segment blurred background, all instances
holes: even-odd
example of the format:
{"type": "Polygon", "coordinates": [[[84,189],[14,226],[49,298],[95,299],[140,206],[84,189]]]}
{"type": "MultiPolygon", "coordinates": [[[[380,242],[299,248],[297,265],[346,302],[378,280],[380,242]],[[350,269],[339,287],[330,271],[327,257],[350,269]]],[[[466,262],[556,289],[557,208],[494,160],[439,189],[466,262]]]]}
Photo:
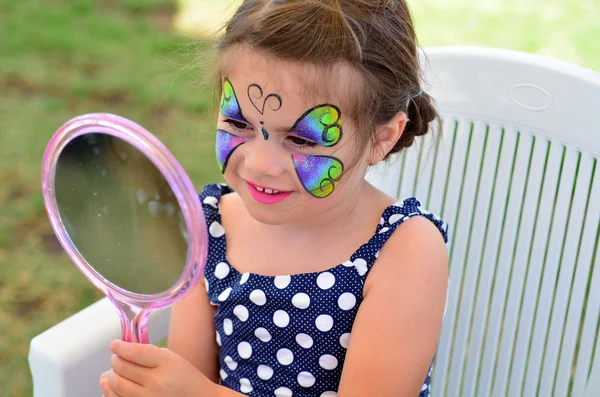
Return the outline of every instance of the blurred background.
{"type": "MultiPolygon", "coordinates": [[[[23,397],[32,395],[31,379],[27,363],[28,346],[31,338],[102,297],[71,263],[61,249],[48,222],[40,191],[40,169],[43,152],[50,137],[63,123],[77,115],[93,112],[112,112],[134,120],[159,137],[176,156],[197,186],[221,179],[214,159],[213,140],[216,114],[212,86],[203,83],[203,76],[210,66],[208,34],[239,2],[232,0],[0,0],[0,397],[23,397]]],[[[547,55],[600,71],[600,0],[411,0],[421,45],[474,45],[506,48],[547,55]]]]}

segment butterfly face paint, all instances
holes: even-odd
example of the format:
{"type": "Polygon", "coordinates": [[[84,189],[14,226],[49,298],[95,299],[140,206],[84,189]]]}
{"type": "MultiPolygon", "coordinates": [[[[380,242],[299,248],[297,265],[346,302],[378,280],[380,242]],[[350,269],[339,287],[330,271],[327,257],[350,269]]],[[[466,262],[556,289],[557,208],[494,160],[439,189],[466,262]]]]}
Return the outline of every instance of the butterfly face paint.
{"type": "Polygon", "coordinates": [[[323,198],[332,193],[339,181],[343,172],[343,163],[337,158],[328,156],[306,155],[295,153],[292,158],[296,172],[306,191],[316,198],[323,198]]]}
{"type": "MultiPolygon", "coordinates": [[[[315,198],[324,198],[331,194],[339,182],[344,168],[342,161],[334,157],[321,155],[309,155],[297,153],[293,153],[291,157],[297,175],[304,189],[315,198]]],[[[324,104],[310,109],[299,118],[288,132],[326,147],[334,146],[342,139],[342,119],[340,109],[334,105],[324,104]]],[[[229,160],[235,150],[245,143],[245,139],[223,130],[217,130],[216,147],[217,161],[221,172],[225,173],[229,160]]],[[[224,79],[220,106],[222,115],[226,118],[249,124],[244,117],[232,84],[228,79],[224,79]]],[[[263,116],[267,105],[271,111],[278,111],[282,105],[282,98],[276,94],[269,94],[263,98],[263,89],[258,84],[251,84],[248,88],[248,98],[257,111],[263,116]]],[[[263,138],[266,142],[270,135],[264,127],[264,123],[261,119],[261,130],[263,138]]]]}
{"type": "Polygon", "coordinates": [[[323,146],[328,147],[336,145],[340,140],[342,136],[342,123],[341,112],[339,108],[333,105],[319,105],[309,110],[296,121],[290,132],[294,132],[299,136],[317,143],[323,146]]]}
{"type": "MultiPolygon", "coordinates": [[[[336,157],[298,154],[293,154],[292,158],[296,172],[305,190],[316,198],[324,198],[331,194],[337,185],[343,173],[343,163],[336,157]]],[[[342,136],[342,121],[340,109],[333,105],[326,104],[314,107],[303,114],[296,122],[290,131],[297,135],[326,147],[332,147],[340,141],[342,136]]]]}
{"type": "MultiPolygon", "coordinates": [[[[230,157],[237,148],[245,142],[244,139],[223,130],[218,130],[216,138],[216,153],[218,166],[223,174],[224,174],[230,157]]],[[[220,107],[222,115],[227,118],[242,122],[246,122],[242,112],[233,87],[231,83],[228,79],[224,79],[222,90],[222,95],[220,107]]]]}
{"type": "Polygon", "coordinates": [[[240,146],[245,143],[244,139],[223,130],[218,130],[216,138],[216,148],[217,162],[220,169],[224,175],[229,159],[235,150],[240,146]]]}

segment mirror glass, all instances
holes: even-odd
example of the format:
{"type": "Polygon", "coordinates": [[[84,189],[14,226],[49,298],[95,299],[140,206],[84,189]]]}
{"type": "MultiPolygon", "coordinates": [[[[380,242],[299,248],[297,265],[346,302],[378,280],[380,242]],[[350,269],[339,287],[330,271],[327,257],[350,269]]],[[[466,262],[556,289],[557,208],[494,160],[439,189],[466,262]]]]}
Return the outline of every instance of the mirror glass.
{"type": "Polygon", "coordinates": [[[143,154],[126,141],[105,133],[89,133],[73,138],[61,152],[56,165],[54,191],[61,220],[74,246],[90,266],[105,279],[123,289],[136,294],[157,294],[168,290],[177,282],[185,268],[188,249],[185,221],[178,201],[169,184],[157,167],[143,154]]]}

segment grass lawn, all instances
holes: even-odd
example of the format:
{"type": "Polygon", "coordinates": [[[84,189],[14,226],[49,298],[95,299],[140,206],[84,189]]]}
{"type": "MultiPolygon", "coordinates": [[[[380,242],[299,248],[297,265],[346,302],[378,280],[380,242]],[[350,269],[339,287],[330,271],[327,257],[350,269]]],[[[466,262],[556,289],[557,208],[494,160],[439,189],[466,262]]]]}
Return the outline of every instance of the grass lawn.
{"type": "MultiPolygon", "coordinates": [[[[0,202],[2,206],[0,213],[0,397],[25,397],[33,395],[27,360],[29,339],[101,297],[68,260],[57,243],[47,219],[40,192],[40,165],[44,149],[50,137],[66,120],[83,113],[104,111],[121,114],[138,122],[157,135],[175,154],[197,186],[220,179],[213,152],[213,132],[212,93],[199,82],[203,70],[190,67],[197,49],[189,39],[176,35],[170,27],[177,7],[167,0],[0,0],[0,202]]],[[[521,0],[413,0],[413,5],[422,44],[462,44],[506,47],[554,56],[600,70],[600,46],[595,38],[600,37],[600,4],[597,0],[563,1],[521,0]]]]}

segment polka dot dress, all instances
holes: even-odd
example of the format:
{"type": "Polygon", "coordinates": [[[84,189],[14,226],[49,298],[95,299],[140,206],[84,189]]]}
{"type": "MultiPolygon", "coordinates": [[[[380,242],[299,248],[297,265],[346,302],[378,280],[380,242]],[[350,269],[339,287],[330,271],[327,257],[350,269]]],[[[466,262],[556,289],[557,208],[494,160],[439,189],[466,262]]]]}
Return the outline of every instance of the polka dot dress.
{"type": "MultiPolygon", "coordinates": [[[[211,303],[218,308],[214,318],[219,354],[221,385],[251,396],[298,397],[332,397],[336,396],[351,335],[352,325],[361,303],[363,284],[383,245],[398,225],[412,216],[421,215],[431,220],[439,229],[447,242],[447,225],[438,217],[421,209],[419,201],[413,198],[389,207],[385,210],[373,237],[353,254],[349,260],[326,271],[291,275],[269,276],[239,272],[227,262],[225,232],[221,222],[219,203],[221,195],[232,192],[230,187],[220,184],[206,185],[201,197],[209,232],[209,253],[205,273],[206,286],[211,303]]],[[[429,397],[430,368],[419,397],[429,397]]]]}

